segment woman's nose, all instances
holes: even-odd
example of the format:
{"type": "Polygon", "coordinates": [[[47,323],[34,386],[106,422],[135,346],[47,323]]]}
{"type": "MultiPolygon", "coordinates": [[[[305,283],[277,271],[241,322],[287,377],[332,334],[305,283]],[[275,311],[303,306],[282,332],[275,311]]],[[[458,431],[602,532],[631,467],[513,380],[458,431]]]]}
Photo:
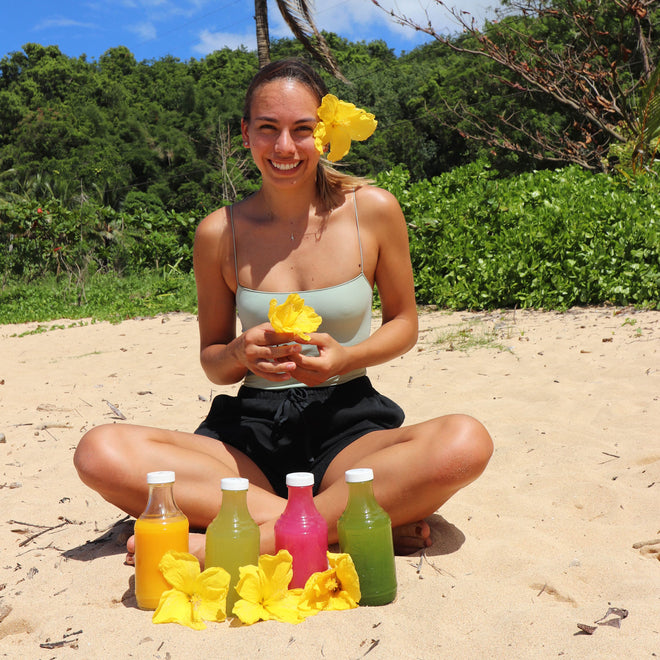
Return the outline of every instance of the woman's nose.
{"type": "Polygon", "coordinates": [[[294,142],[288,130],[283,129],[279,134],[275,146],[277,153],[289,153],[295,150],[294,142]]]}

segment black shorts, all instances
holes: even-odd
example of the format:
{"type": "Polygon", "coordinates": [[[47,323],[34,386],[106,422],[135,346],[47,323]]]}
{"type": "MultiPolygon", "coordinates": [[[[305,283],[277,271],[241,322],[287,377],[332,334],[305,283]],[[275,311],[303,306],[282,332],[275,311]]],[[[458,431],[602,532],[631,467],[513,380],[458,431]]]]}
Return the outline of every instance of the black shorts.
{"type": "Polygon", "coordinates": [[[217,439],[239,450],[254,461],[268,479],[276,493],[282,497],[287,497],[286,474],[297,471],[312,472],[315,478],[314,493],[318,492],[321,481],[328,467],[337,454],[358,438],[373,431],[396,428],[403,423],[404,413],[398,405],[375,390],[366,375],[340,385],[314,388],[294,387],[281,390],[264,390],[242,386],[236,396],[218,395],[214,399],[208,416],[194,433],[217,439]]]}

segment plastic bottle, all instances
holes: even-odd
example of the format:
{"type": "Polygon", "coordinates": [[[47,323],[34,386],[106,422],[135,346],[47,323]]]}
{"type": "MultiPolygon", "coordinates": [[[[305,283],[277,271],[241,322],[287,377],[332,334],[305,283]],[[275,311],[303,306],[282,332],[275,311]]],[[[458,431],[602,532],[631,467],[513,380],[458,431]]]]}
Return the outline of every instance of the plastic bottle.
{"type": "Polygon", "coordinates": [[[149,486],[149,496],[146,508],[136,521],[134,530],[135,538],[135,591],[138,607],[147,610],[154,610],[158,605],[162,592],[171,588],[162,575],[158,566],[163,555],[169,550],[188,552],[189,523],[186,517],[176,504],[173,492],[175,474],[172,470],[147,473],[147,482],[149,486]]]}
{"type": "Polygon", "coordinates": [[[346,508],[337,523],[339,542],[341,551],[350,555],[354,562],[360,583],[361,596],[360,605],[384,605],[394,600],[397,592],[397,587],[391,521],[389,516],[376,501],[373,491],[373,471],[368,468],[359,468],[345,471],[345,479],[349,486],[349,494],[346,508]]]}
{"type": "Polygon", "coordinates": [[[313,474],[304,472],[287,473],[288,500],[285,510],[275,524],[275,542],[277,551],[287,549],[293,557],[293,576],[289,588],[303,587],[311,573],[328,570],[327,554],[328,542],[327,524],[316,508],[313,499],[312,491],[314,480],[313,474]]]}
{"type": "Polygon", "coordinates": [[[249,565],[257,565],[259,557],[260,537],[259,527],[250,515],[247,506],[247,491],[250,483],[247,478],[225,478],[221,479],[222,499],[221,509],[206,530],[205,547],[205,567],[219,566],[225,569],[231,576],[227,598],[226,613],[230,616],[234,604],[238,597],[235,587],[239,578],[239,567],[249,565]]]}

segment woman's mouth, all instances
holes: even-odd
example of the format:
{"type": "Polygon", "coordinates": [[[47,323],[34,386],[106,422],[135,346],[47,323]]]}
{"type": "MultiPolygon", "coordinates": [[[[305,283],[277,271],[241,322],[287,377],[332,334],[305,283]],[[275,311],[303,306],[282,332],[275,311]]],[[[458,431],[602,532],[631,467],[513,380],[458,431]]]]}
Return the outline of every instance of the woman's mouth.
{"type": "Polygon", "coordinates": [[[279,163],[271,160],[270,162],[273,167],[279,171],[286,172],[295,169],[301,162],[300,160],[294,161],[296,162],[279,163]]]}

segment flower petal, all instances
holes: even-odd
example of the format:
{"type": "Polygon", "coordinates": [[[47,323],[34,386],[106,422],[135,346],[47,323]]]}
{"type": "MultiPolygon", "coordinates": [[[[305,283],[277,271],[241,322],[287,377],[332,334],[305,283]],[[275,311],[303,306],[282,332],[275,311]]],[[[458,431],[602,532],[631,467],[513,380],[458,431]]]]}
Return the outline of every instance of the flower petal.
{"type": "Polygon", "coordinates": [[[332,162],[336,162],[340,160],[349,152],[351,144],[351,138],[348,132],[342,127],[331,128],[330,140],[331,148],[327,158],[332,162]]]}
{"type": "Polygon", "coordinates": [[[259,604],[242,599],[235,602],[232,612],[243,623],[247,625],[251,625],[261,620],[270,620],[270,614],[259,604]]]}
{"type": "Polygon", "coordinates": [[[168,583],[173,587],[187,594],[191,594],[196,580],[200,573],[200,567],[198,559],[189,553],[170,550],[164,554],[159,563],[159,569],[168,583]]]}
{"type": "Polygon", "coordinates": [[[313,611],[304,611],[299,608],[300,596],[289,590],[283,597],[276,600],[270,601],[266,604],[266,608],[272,619],[288,623],[296,624],[301,622],[307,617],[317,613],[313,611]]]}
{"type": "Polygon", "coordinates": [[[328,552],[327,554],[330,567],[335,568],[336,574],[341,587],[356,604],[361,600],[361,594],[358,575],[353,561],[351,557],[348,553],[334,553],[328,552]]]}
{"type": "Polygon", "coordinates": [[[227,595],[230,579],[229,573],[224,569],[220,567],[211,567],[201,573],[196,582],[195,592],[193,597],[194,608],[201,618],[207,621],[213,621],[220,622],[226,620],[226,607],[227,595]]]}
{"type": "Polygon", "coordinates": [[[316,126],[313,134],[315,142],[315,146],[318,152],[322,155],[324,152],[324,147],[329,141],[326,137],[326,128],[324,122],[319,122],[316,126]]]}
{"type": "Polygon", "coordinates": [[[259,603],[261,600],[261,588],[259,570],[257,566],[249,565],[239,568],[239,578],[236,589],[241,599],[245,600],[251,603],[259,603]]]}
{"type": "Polygon", "coordinates": [[[262,584],[262,592],[264,596],[264,601],[268,601],[285,596],[288,590],[289,585],[293,576],[292,565],[292,555],[286,550],[280,550],[275,556],[266,554],[259,557],[259,569],[261,574],[262,584]]]}
{"type": "Polygon", "coordinates": [[[163,593],[152,618],[153,623],[178,623],[189,627],[196,630],[201,630],[206,628],[205,624],[200,620],[195,620],[193,616],[193,609],[189,597],[184,593],[176,589],[171,589],[163,593]]]}

